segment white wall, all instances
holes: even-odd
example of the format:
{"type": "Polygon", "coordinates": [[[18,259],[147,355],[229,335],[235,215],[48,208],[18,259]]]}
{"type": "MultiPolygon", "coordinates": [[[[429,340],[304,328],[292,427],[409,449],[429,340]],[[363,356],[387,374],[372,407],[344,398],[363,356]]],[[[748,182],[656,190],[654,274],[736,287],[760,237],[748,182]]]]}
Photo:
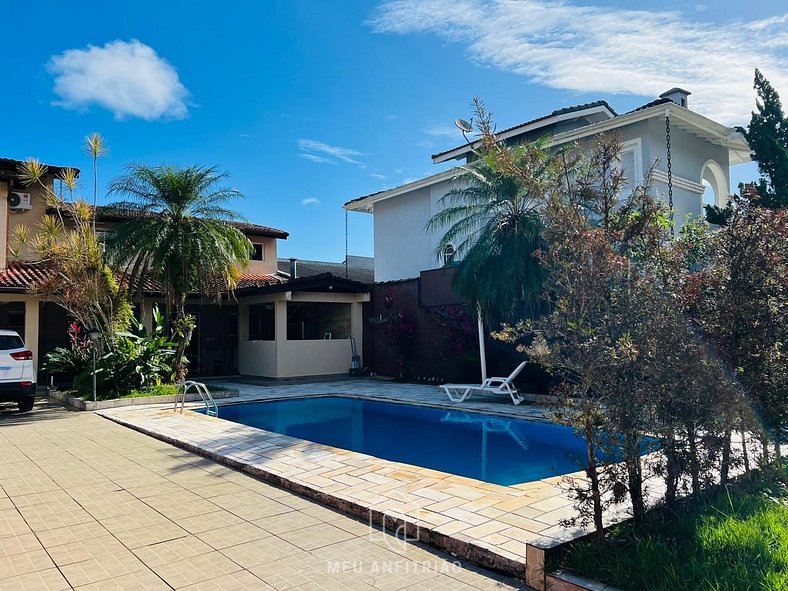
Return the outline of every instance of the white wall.
{"type": "MultiPolygon", "coordinates": [[[[440,200],[458,182],[448,180],[401,195],[374,204],[375,282],[383,282],[417,277],[421,271],[441,267],[441,262],[435,253],[435,248],[446,228],[429,233],[425,228],[429,219],[441,209],[440,200]]],[[[702,172],[707,161],[714,160],[725,173],[724,186],[729,187],[730,169],[727,149],[716,145],[678,128],[674,125],[671,130],[674,209],[676,228],[680,227],[689,216],[696,217],[702,215],[702,172]]],[[[664,177],[667,171],[664,117],[655,117],[649,120],[637,122],[616,130],[625,144],[639,140],[638,171],[628,184],[632,186],[641,182],[645,173],[658,158],[657,170],[662,172],[662,180],[658,179],[653,182],[653,188],[666,202],[668,189],[664,177]]]]}
{"type": "Polygon", "coordinates": [[[432,215],[441,209],[439,202],[443,197],[455,184],[452,179],[374,204],[374,235],[375,261],[374,278],[378,282],[418,277],[420,272],[440,266],[434,250],[444,231],[440,229],[434,232],[427,232],[426,226],[432,215]]]}

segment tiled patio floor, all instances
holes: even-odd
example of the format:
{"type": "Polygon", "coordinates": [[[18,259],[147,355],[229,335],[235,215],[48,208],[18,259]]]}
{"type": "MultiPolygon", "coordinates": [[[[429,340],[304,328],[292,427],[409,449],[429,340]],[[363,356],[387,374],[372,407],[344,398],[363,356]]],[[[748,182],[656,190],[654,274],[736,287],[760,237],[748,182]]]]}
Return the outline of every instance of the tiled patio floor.
{"type": "MultiPolygon", "coordinates": [[[[228,463],[354,514],[406,527],[421,539],[488,566],[510,573],[524,573],[526,543],[547,547],[583,534],[582,530],[566,529],[559,522],[574,514],[570,500],[559,486],[561,476],[510,486],[502,486],[390,461],[276,434],[190,412],[175,414],[171,408],[131,407],[99,411],[104,416],[228,463]]],[[[436,386],[407,385],[371,380],[344,380],[309,384],[278,384],[270,386],[235,384],[244,400],[338,394],[442,406],[455,409],[459,406],[449,402],[436,386]]],[[[548,413],[544,408],[479,399],[463,403],[459,408],[531,418],[544,418],[548,413]]],[[[620,520],[622,516],[612,512],[606,515],[608,522],[620,520]]]]}
{"type": "Polygon", "coordinates": [[[72,412],[48,402],[40,402],[32,413],[22,415],[0,405],[0,590],[155,590],[160,589],[251,590],[417,590],[523,589],[517,582],[468,565],[456,566],[454,557],[416,543],[406,543],[315,502],[260,481],[222,465],[108,421],[92,413],[72,412]]]}

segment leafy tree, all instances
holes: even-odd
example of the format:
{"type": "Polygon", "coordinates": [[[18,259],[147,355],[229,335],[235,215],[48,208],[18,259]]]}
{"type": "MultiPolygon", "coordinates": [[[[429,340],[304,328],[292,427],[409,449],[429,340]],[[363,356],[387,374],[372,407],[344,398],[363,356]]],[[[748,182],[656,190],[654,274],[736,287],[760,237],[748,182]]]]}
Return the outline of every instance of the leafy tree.
{"type": "Polygon", "coordinates": [[[784,439],[784,432],[788,425],[788,356],[785,349],[788,338],[788,215],[788,209],[769,210],[744,199],[737,199],[729,224],[710,237],[707,249],[708,263],[694,276],[687,304],[689,313],[736,379],[742,392],[758,411],[762,422],[771,432],[776,444],[784,439]]]}
{"type": "Polygon", "coordinates": [[[436,250],[439,254],[450,244],[455,247],[455,255],[460,261],[453,285],[459,296],[481,310],[491,322],[510,321],[519,315],[532,313],[537,310],[544,273],[534,252],[544,247],[540,209],[546,199],[546,195],[560,172],[559,161],[546,150],[544,140],[510,148],[497,141],[492,130],[491,115],[479,99],[474,99],[477,123],[481,136],[481,147],[475,152],[476,160],[463,167],[463,172],[458,178],[458,187],[449,191],[439,202],[442,209],[429,220],[426,228],[430,231],[444,230],[436,250]]]}
{"type": "Polygon", "coordinates": [[[125,271],[131,286],[141,286],[148,278],[158,283],[164,293],[169,317],[178,342],[174,363],[177,381],[182,381],[186,374],[185,353],[195,325],[194,318],[186,313],[185,307],[188,294],[197,294],[219,300],[224,292],[233,290],[239,274],[239,268],[248,262],[252,247],[245,235],[228,222],[239,218],[238,214],[227,207],[228,202],[242,196],[238,191],[220,186],[228,175],[216,173],[216,168],[131,165],[125,174],[111,183],[109,193],[127,198],[111,207],[128,216],[128,220],[119,224],[109,245],[112,262],[125,271]]]}

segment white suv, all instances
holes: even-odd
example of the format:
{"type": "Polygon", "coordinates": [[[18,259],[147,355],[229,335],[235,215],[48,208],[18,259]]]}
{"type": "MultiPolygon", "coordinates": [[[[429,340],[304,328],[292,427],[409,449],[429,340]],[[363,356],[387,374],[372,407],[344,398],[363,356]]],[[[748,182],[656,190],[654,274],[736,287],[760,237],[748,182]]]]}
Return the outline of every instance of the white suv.
{"type": "Polygon", "coordinates": [[[33,367],[33,353],[27,348],[17,332],[9,330],[0,330],[0,402],[17,402],[20,412],[27,412],[33,409],[36,386],[35,371],[33,367]]]}

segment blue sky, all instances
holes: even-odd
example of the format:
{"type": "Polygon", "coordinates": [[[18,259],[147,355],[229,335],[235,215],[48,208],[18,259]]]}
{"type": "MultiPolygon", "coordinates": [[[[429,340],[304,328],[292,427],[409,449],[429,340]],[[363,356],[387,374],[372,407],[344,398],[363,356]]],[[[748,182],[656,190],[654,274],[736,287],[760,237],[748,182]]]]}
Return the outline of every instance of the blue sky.
{"type": "MultiPolygon", "coordinates": [[[[631,110],[675,84],[693,90],[692,107],[727,124],[746,124],[753,106],[752,71],[756,65],[788,96],[788,19],[783,1],[641,2],[635,12],[622,0],[547,1],[403,0],[388,2],[284,0],[264,1],[176,3],[136,0],[132,2],[16,2],[6,5],[3,71],[6,84],[0,103],[6,115],[0,141],[0,156],[88,168],[89,161],[81,151],[82,137],[96,130],[106,137],[112,152],[100,165],[100,184],[117,175],[130,162],[214,165],[233,174],[229,183],[248,197],[236,207],[249,221],[287,229],[292,236],[280,245],[280,255],[340,261],[344,255],[344,201],[439,171],[428,157],[461,141],[450,121],[470,115],[469,102],[474,94],[483,97],[503,128],[564,106],[605,98],[619,111],[631,110]]],[[[350,254],[372,255],[372,216],[350,214],[350,254]]],[[[752,177],[752,165],[735,169],[734,182],[752,177]]]]}

